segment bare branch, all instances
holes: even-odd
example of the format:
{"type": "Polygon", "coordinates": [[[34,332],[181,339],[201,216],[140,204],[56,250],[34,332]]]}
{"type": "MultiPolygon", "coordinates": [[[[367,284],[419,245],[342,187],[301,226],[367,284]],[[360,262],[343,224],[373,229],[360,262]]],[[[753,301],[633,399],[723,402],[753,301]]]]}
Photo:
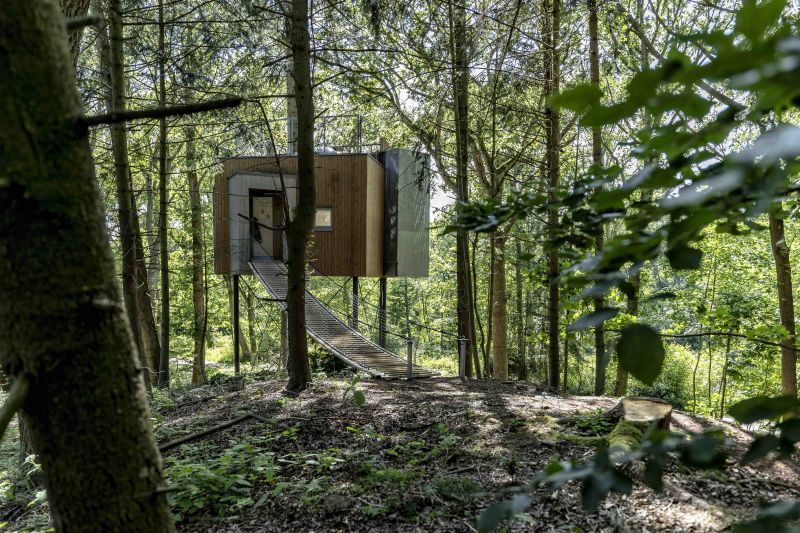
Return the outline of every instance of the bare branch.
{"type": "Polygon", "coordinates": [[[147,109],[132,111],[115,112],[79,118],[79,125],[84,128],[107,124],[113,124],[135,120],[148,119],[156,119],[173,116],[180,116],[203,112],[236,107],[242,103],[242,98],[238,97],[233,97],[224,99],[162,108],[147,109]]]}

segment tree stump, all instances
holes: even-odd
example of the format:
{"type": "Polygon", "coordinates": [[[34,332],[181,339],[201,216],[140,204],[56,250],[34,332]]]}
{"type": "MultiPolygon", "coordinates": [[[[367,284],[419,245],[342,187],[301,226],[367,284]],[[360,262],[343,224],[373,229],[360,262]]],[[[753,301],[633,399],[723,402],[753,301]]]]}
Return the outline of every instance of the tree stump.
{"type": "Polygon", "coordinates": [[[613,448],[623,452],[633,450],[640,445],[646,431],[653,425],[658,429],[665,430],[669,429],[671,423],[672,405],[662,400],[653,398],[630,397],[623,399],[613,408],[606,412],[607,417],[616,417],[618,421],[608,440],[609,448],[613,448]]]}

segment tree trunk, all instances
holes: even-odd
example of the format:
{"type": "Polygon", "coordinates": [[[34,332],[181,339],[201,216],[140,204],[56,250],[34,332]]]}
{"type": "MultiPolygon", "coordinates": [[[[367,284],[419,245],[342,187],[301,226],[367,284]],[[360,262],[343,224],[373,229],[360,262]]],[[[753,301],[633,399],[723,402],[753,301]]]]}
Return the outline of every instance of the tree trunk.
{"type": "Polygon", "coordinates": [[[250,356],[250,361],[253,366],[258,365],[258,348],[255,325],[256,320],[254,300],[254,293],[250,290],[245,290],[245,303],[247,312],[248,326],[248,337],[251,351],[250,356]]]}
{"type": "MultiPolygon", "coordinates": [[[[160,293],[159,289],[160,283],[159,269],[160,247],[157,232],[155,219],[156,215],[155,200],[155,193],[151,176],[149,172],[144,172],[145,184],[146,201],[145,222],[145,232],[148,243],[147,272],[148,284],[151,290],[151,302],[160,301],[160,293]]],[[[160,310],[158,306],[152,306],[155,324],[160,325],[160,310]]],[[[158,351],[157,360],[160,356],[160,347],[158,351]]],[[[157,334],[160,335],[160,331],[157,328],[157,334]]],[[[154,369],[157,369],[157,363],[154,369]]]]}
{"type": "Polygon", "coordinates": [[[788,338],[781,341],[781,374],[782,394],[797,396],[796,345],[795,346],[796,332],[794,315],[793,292],[791,275],[790,252],[785,236],[784,221],[770,214],[769,219],[770,239],[776,270],[779,311],[781,324],[788,333],[788,338]]]}
{"type": "MultiPolygon", "coordinates": [[[[121,278],[125,307],[136,347],[140,356],[144,356],[144,350],[141,333],[139,301],[137,291],[137,264],[134,225],[135,210],[133,204],[133,197],[130,185],[130,173],[127,140],[127,131],[125,123],[111,125],[111,139],[114,162],[117,199],[117,215],[121,242],[122,256],[121,278]]],[[[126,110],[124,70],[124,52],[121,5],[119,1],[111,1],[108,12],[110,35],[109,56],[101,56],[101,63],[107,64],[110,59],[108,82],[110,86],[110,93],[106,105],[108,112],[126,110]]],[[[101,41],[105,35],[101,31],[101,41]]]]}
{"type": "Polygon", "coordinates": [[[294,101],[297,111],[297,132],[296,143],[298,156],[297,179],[297,205],[294,218],[288,223],[286,231],[288,254],[288,278],[287,297],[289,354],[287,363],[289,378],[286,388],[291,391],[305,390],[311,379],[305,323],[306,255],[315,213],[316,201],[314,174],[314,108],[310,61],[308,0],[292,0],[291,5],[289,38],[293,62],[292,77],[294,84],[294,101]]]}
{"type": "MultiPolygon", "coordinates": [[[[234,326],[234,300],[232,283],[230,276],[226,276],[225,281],[226,289],[228,294],[232,335],[236,328],[234,326]]],[[[243,330],[239,327],[239,341],[241,353],[244,359],[250,359],[251,353],[248,342],[243,330]]]]}
{"type": "MultiPolygon", "coordinates": [[[[589,20],[589,38],[590,82],[599,89],[600,84],[599,67],[599,50],[597,4],[596,0],[588,0],[589,20]]],[[[601,395],[605,394],[606,370],[604,324],[600,323],[594,330],[595,354],[595,395],[601,395]]],[[[592,163],[599,169],[602,165],[602,130],[599,125],[592,128],[592,163]]],[[[604,233],[603,224],[601,223],[595,236],[595,253],[600,253],[604,243],[604,233]]],[[[601,296],[594,299],[594,312],[600,312],[605,306],[605,299],[601,296]]]]}
{"type": "Polygon", "coordinates": [[[4,206],[0,213],[0,318],[0,361],[14,386],[20,380],[29,385],[20,410],[27,420],[30,437],[44,470],[50,512],[55,530],[140,531],[172,531],[171,516],[162,487],[161,460],[150,430],[149,414],[138,359],[116,287],[114,262],[108,242],[99,189],[94,178],[87,133],[76,129],[74,118],[82,114],[62,16],[54,3],[34,0],[8,0],[0,11],[0,80],[0,205],[4,206]]]}
{"type": "MultiPolygon", "coordinates": [[[[167,133],[166,118],[159,119],[159,182],[158,186],[160,210],[158,228],[160,247],[161,303],[161,350],[159,362],[158,381],[158,387],[169,388],[170,331],[169,262],[168,237],[167,233],[168,223],[168,205],[167,184],[168,180],[167,161],[167,133]]],[[[166,61],[165,38],[165,26],[163,0],[159,0],[158,7],[158,22],[159,34],[158,39],[159,105],[162,109],[166,107],[166,61]]]]}
{"type": "MultiPolygon", "coordinates": [[[[451,53],[453,61],[452,83],[453,87],[456,147],[456,201],[465,203],[469,200],[468,170],[469,152],[468,148],[469,132],[468,105],[468,95],[470,75],[466,51],[467,41],[466,10],[464,5],[449,5],[451,24],[451,53]]],[[[459,228],[456,235],[457,308],[458,336],[467,339],[469,352],[476,349],[475,344],[476,338],[475,334],[472,299],[468,234],[466,230],[459,228]]],[[[474,373],[480,374],[480,368],[473,369],[472,357],[466,357],[465,366],[465,376],[472,377],[474,373]]]]}
{"type": "Polygon", "coordinates": [[[481,352],[479,361],[477,330],[476,333],[476,341],[473,350],[475,359],[474,364],[476,375],[479,379],[483,374],[488,378],[489,375],[487,370],[489,366],[488,354],[485,348],[485,337],[482,323],[478,309],[478,304],[476,296],[478,284],[477,283],[477,268],[476,264],[478,235],[476,234],[472,242],[471,265],[471,282],[472,316],[474,319],[473,325],[476,325],[480,333],[481,339],[479,345],[481,352]]]}
{"type": "MultiPolygon", "coordinates": [[[[202,209],[199,184],[196,167],[195,129],[190,123],[185,129],[186,141],[185,152],[191,216],[192,244],[192,283],[193,305],[193,329],[194,353],[192,371],[192,384],[200,385],[206,382],[205,363],[205,308],[204,265],[202,209]]],[[[185,103],[189,104],[194,102],[193,92],[188,86],[188,79],[183,83],[187,84],[185,103]]]]}
{"type": "Polygon", "coordinates": [[[724,362],[721,379],[721,388],[720,409],[718,415],[718,419],[721,420],[724,418],[726,403],[727,381],[727,373],[730,353],[732,340],[732,336],[728,334],[726,344],[724,362]]]}
{"type": "Polygon", "coordinates": [[[517,345],[518,359],[517,376],[520,381],[527,381],[528,377],[528,369],[526,353],[526,336],[525,332],[526,316],[523,298],[523,285],[521,271],[521,259],[522,253],[520,240],[516,238],[515,243],[516,260],[515,265],[516,311],[517,317],[517,345]]]}
{"type": "MultiPolygon", "coordinates": [[[[638,268],[629,280],[633,288],[633,294],[628,298],[627,305],[627,313],[634,316],[638,315],[639,301],[639,294],[641,283],[641,275],[638,268]]],[[[615,396],[622,396],[627,393],[628,379],[628,372],[618,364],[615,385],[615,396]]],[[[649,54],[643,34],[639,40],[640,68],[643,71],[649,68],[649,54]]],[[[644,0],[637,0],[637,18],[641,28],[644,24],[644,0]]],[[[643,120],[645,129],[649,129],[652,124],[652,117],[645,109],[643,120]]],[[[642,190],[640,193],[640,201],[646,202],[651,200],[651,191],[642,190]]]]}
{"type": "MultiPolygon", "coordinates": [[[[548,307],[549,322],[548,327],[549,353],[549,386],[558,390],[560,374],[559,363],[559,286],[558,281],[559,271],[559,251],[554,242],[556,237],[559,220],[556,202],[560,176],[560,128],[559,111],[548,103],[545,108],[547,180],[548,184],[548,201],[551,206],[548,210],[548,238],[551,247],[548,253],[548,284],[549,288],[548,307]]],[[[544,90],[546,98],[558,93],[560,78],[559,38],[560,34],[561,0],[543,0],[544,33],[543,38],[546,55],[544,90]]]]}
{"type": "MultiPolygon", "coordinates": [[[[90,4],[90,0],[60,0],[61,9],[66,19],[81,17],[87,15],[90,4]]],[[[77,67],[77,63],[80,53],[80,44],[84,29],[85,27],[81,26],[68,32],[68,36],[70,48],[70,55],[72,62],[73,68],[77,67]]]]}
{"type": "Polygon", "coordinates": [[[507,294],[505,264],[505,247],[508,235],[495,234],[495,254],[492,266],[493,274],[492,308],[491,312],[494,352],[494,379],[499,380],[508,380],[507,320],[507,294]]]}

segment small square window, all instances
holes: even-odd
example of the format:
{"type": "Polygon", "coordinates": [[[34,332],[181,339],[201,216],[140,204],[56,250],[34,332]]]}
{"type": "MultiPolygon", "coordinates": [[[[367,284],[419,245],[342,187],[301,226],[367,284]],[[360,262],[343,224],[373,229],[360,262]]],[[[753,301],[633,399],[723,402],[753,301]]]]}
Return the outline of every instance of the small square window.
{"type": "Polygon", "coordinates": [[[323,208],[316,208],[314,230],[319,231],[329,231],[333,229],[332,220],[332,208],[327,207],[323,208]]]}

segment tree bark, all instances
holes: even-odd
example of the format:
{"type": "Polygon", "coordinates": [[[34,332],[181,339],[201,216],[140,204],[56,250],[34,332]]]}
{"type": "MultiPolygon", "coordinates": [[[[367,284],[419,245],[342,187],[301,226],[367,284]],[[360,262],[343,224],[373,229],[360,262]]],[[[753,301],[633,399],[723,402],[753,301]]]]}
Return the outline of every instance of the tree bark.
{"type": "MultiPolygon", "coordinates": [[[[193,306],[193,329],[194,351],[192,371],[192,384],[200,385],[206,382],[205,361],[205,290],[202,209],[199,184],[196,167],[195,129],[193,125],[188,124],[185,130],[186,140],[185,153],[191,216],[192,246],[192,284],[193,306]]],[[[185,103],[193,103],[194,99],[193,91],[188,85],[190,80],[183,80],[186,87],[185,103]]],[[[189,68],[193,68],[190,55],[189,62],[189,68]]]]}
{"type": "MultiPolygon", "coordinates": [[[[122,252],[122,262],[121,273],[124,302],[135,345],[141,357],[144,353],[140,321],[140,308],[137,290],[137,262],[136,253],[133,197],[130,185],[130,172],[127,141],[127,132],[125,123],[111,125],[111,138],[114,161],[117,202],[117,213],[122,252]]],[[[124,110],[127,104],[125,94],[123,34],[121,4],[119,0],[111,0],[109,4],[110,56],[109,82],[110,86],[110,95],[107,101],[108,110],[115,109],[124,110]]]]}
{"type": "MultiPolygon", "coordinates": [[[[469,153],[468,145],[469,135],[468,95],[470,75],[466,51],[467,41],[466,9],[464,5],[448,5],[451,22],[451,53],[453,60],[452,83],[453,87],[456,148],[456,202],[466,203],[469,199],[468,169],[469,153]]],[[[473,313],[468,235],[465,229],[459,228],[456,235],[457,308],[458,336],[466,339],[471,354],[476,348],[475,343],[476,339],[473,313]]],[[[475,373],[480,374],[479,368],[473,370],[473,361],[471,357],[466,357],[465,366],[465,375],[472,378],[475,373]]]]}
{"type": "Polygon", "coordinates": [[[307,0],[292,0],[291,5],[289,38],[293,62],[292,77],[294,84],[294,101],[297,111],[297,132],[296,143],[298,156],[297,179],[297,205],[294,218],[287,224],[286,231],[288,254],[288,278],[287,297],[289,354],[287,363],[289,378],[286,388],[291,391],[305,390],[311,379],[305,323],[306,254],[313,223],[316,205],[314,174],[314,109],[310,62],[309,16],[307,0]]]}
{"type": "MultiPolygon", "coordinates": [[[[111,126],[111,137],[117,183],[117,204],[125,210],[122,214],[118,209],[118,220],[123,243],[123,283],[131,283],[131,277],[136,288],[126,288],[124,293],[133,298],[131,293],[135,292],[136,298],[134,306],[137,313],[137,319],[131,323],[132,330],[138,337],[137,346],[144,364],[148,371],[145,381],[148,387],[157,368],[160,349],[153,311],[151,295],[138,216],[136,212],[127,147],[127,131],[123,124],[111,126]],[[132,276],[129,270],[134,267],[126,262],[132,259],[125,256],[125,243],[133,239],[135,272],[132,276]],[[121,183],[123,175],[127,175],[127,183],[121,183]]],[[[101,27],[98,32],[97,45],[104,85],[110,87],[106,97],[106,107],[109,111],[113,109],[125,109],[124,45],[122,39],[122,20],[120,12],[109,10],[107,17],[111,32],[115,36],[112,47],[105,25],[101,27]]]]}
{"type": "MultiPolygon", "coordinates": [[[[60,0],[61,8],[65,18],[75,18],[87,15],[90,4],[90,0],[60,0]]],[[[80,53],[80,44],[83,33],[84,27],[81,26],[68,32],[69,43],[70,47],[70,55],[72,62],[73,68],[77,68],[77,63],[80,53]]]]}
{"type": "MultiPolygon", "coordinates": [[[[225,281],[226,289],[228,294],[232,337],[235,330],[234,323],[234,299],[232,283],[230,276],[226,276],[225,281]]],[[[250,359],[251,353],[248,342],[243,330],[239,327],[239,341],[241,353],[244,359],[250,359]]]]}
{"type": "Polygon", "coordinates": [[[27,420],[30,437],[44,470],[50,512],[55,530],[136,531],[172,531],[171,516],[162,487],[161,460],[150,430],[149,415],[138,359],[116,287],[114,266],[86,134],[76,132],[73,118],[82,114],[62,16],[54,3],[35,0],[8,0],[0,11],[0,80],[0,189],[0,297],[0,361],[12,382],[25,379],[30,386],[21,410],[27,420]]]}
{"type": "Polygon", "coordinates": [[[520,381],[527,381],[528,377],[528,367],[526,353],[526,332],[525,334],[526,316],[523,295],[523,283],[521,271],[521,259],[522,253],[520,239],[515,239],[515,250],[516,254],[515,261],[515,278],[516,300],[517,328],[517,347],[518,357],[517,376],[520,381]]]}
{"type": "Polygon", "coordinates": [[[491,309],[494,363],[494,379],[499,380],[508,380],[507,320],[507,294],[505,264],[505,247],[507,240],[507,235],[496,233],[494,237],[495,249],[494,259],[492,265],[493,272],[492,309],[491,309]]]}
{"type": "Polygon", "coordinates": [[[796,330],[795,325],[792,280],[789,248],[785,238],[784,221],[770,213],[769,219],[770,241],[775,262],[780,319],[781,324],[786,330],[789,337],[781,341],[781,386],[783,394],[797,396],[796,343],[796,330]]]}
{"type": "Polygon", "coordinates": [[[254,366],[258,364],[258,348],[255,325],[256,320],[254,300],[254,293],[250,290],[245,290],[245,302],[247,314],[248,326],[248,337],[251,349],[250,360],[251,364],[254,366]]]}
{"type": "MultiPolygon", "coordinates": [[[[548,253],[548,302],[549,384],[554,389],[558,389],[560,376],[559,361],[559,286],[558,281],[559,271],[559,251],[554,243],[559,221],[556,203],[560,177],[560,128],[559,111],[548,103],[545,108],[546,136],[546,160],[549,208],[548,213],[548,235],[551,247],[548,253]]],[[[544,40],[546,62],[544,76],[544,90],[546,99],[559,91],[560,69],[559,38],[560,34],[561,0],[543,0],[544,40]]]]}
{"type": "MultiPolygon", "coordinates": [[[[588,0],[589,19],[588,23],[589,29],[590,82],[599,89],[600,85],[599,64],[599,50],[597,0],[588,0]]],[[[604,324],[600,323],[594,330],[595,358],[595,395],[601,395],[605,394],[606,366],[604,324]]],[[[599,169],[602,165],[602,130],[599,125],[592,128],[592,164],[599,169]]],[[[600,222],[595,239],[595,253],[600,253],[604,243],[604,226],[600,222]]],[[[596,313],[605,308],[605,298],[601,296],[594,299],[594,309],[596,313]]]]}
{"type": "MultiPolygon", "coordinates": [[[[169,273],[169,257],[167,229],[168,225],[168,205],[167,184],[168,180],[167,163],[167,131],[166,118],[162,117],[159,121],[159,178],[158,189],[160,206],[158,228],[160,248],[161,298],[161,349],[159,361],[158,387],[169,388],[170,324],[169,273]]],[[[166,109],[166,68],[165,25],[163,0],[158,1],[158,25],[159,33],[158,38],[159,108],[166,109]]]]}

